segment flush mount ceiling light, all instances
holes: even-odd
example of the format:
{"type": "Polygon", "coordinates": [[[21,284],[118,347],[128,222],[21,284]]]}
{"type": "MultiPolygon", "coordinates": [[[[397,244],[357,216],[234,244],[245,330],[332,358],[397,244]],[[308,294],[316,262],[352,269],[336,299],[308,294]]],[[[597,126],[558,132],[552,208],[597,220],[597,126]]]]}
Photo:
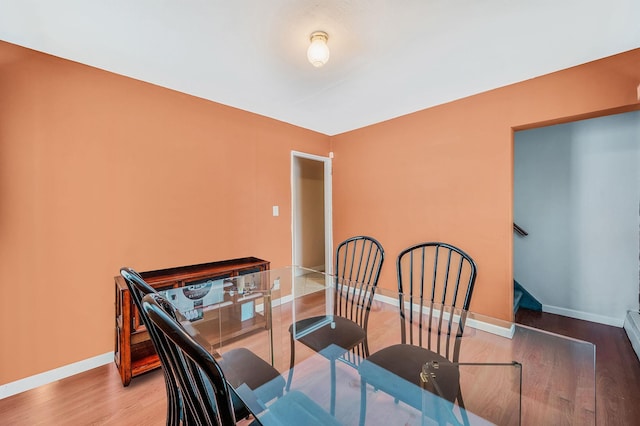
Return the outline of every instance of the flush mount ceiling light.
{"type": "Polygon", "coordinates": [[[311,34],[310,39],[310,44],[307,51],[307,57],[310,63],[315,67],[320,67],[324,65],[329,59],[330,53],[329,49],[327,45],[328,37],[328,33],[321,31],[316,31],[311,34]]]}

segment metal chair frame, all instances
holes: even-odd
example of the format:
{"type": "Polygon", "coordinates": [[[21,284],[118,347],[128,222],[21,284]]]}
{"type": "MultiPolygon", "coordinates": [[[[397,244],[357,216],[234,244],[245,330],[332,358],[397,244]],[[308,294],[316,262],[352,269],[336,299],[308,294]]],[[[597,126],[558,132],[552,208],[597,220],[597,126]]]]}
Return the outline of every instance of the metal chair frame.
{"type": "Polygon", "coordinates": [[[169,368],[178,384],[187,415],[185,424],[204,425],[236,425],[236,419],[231,398],[231,390],[220,367],[211,354],[191,336],[186,331],[176,319],[176,310],[167,299],[156,293],[146,295],[142,302],[143,308],[151,323],[151,327],[157,335],[159,344],[159,350],[165,353],[163,360],[168,362],[169,368]]]}
{"type": "MultiPolygon", "coordinates": [[[[354,236],[340,243],[337,248],[334,263],[334,287],[333,314],[350,321],[359,327],[363,332],[363,338],[355,342],[349,347],[342,348],[347,352],[354,354],[353,359],[366,358],[369,354],[367,338],[367,330],[369,315],[384,260],[384,250],[381,244],[374,238],[367,236],[354,236]]],[[[289,330],[290,334],[290,368],[287,383],[287,390],[289,390],[292,382],[295,360],[295,339],[292,326],[289,330]]],[[[335,386],[336,374],[335,357],[331,357],[331,395],[330,410],[331,414],[335,414],[335,386]]],[[[301,338],[300,342],[306,345],[305,341],[301,338]]],[[[327,346],[335,342],[327,341],[327,346]]],[[[345,359],[349,363],[354,364],[345,359]]]]}
{"type": "MultiPolygon", "coordinates": [[[[401,352],[403,347],[412,348],[419,347],[444,358],[454,363],[458,362],[461,341],[475,283],[477,272],[476,264],[468,254],[453,245],[442,242],[426,242],[414,245],[404,250],[398,255],[397,262],[398,297],[401,338],[401,344],[380,350],[371,356],[377,360],[387,354],[401,352]],[[453,325],[455,315],[459,315],[456,328],[453,325]]],[[[363,425],[366,413],[366,377],[361,375],[361,406],[360,420],[363,425]]],[[[455,398],[462,409],[462,418],[465,425],[468,421],[459,385],[455,398]]],[[[451,413],[450,420],[455,419],[451,413]]]]}
{"type": "Polygon", "coordinates": [[[470,256],[455,246],[441,242],[428,242],[415,245],[404,250],[398,255],[397,266],[401,335],[401,343],[415,345],[423,347],[426,340],[426,348],[446,357],[454,362],[458,362],[460,338],[464,330],[466,315],[471,302],[477,271],[476,264],[470,256]],[[444,329],[443,323],[447,313],[454,315],[455,311],[460,311],[464,317],[459,321],[457,331],[452,334],[452,321],[448,321],[444,329]],[[460,294],[462,274],[465,263],[469,266],[469,274],[462,299],[459,298],[460,294]],[[425,265],[430,247],[434,251],[432,272],[428,270],[425,265]],[[444,254],[445,259],[444,277],[438,275],[440,271],[440,262],[444,254]],[[403,268],[403,261],[408,255],[409,261],[408,277],[403,268]],[[410,306],[408,318],[404,308],[407,302],[410,306]],[[435,331],[437,337],[435,347],[431,337],[435,331]],[[444,348],[441,340],[442,336],[446,336],[444,348]],[[428,311],[427,322],[423,321],[426,311],[428,311]],[[450,282],[455,284],[450,293],[450,282]],[[453,347],[450,343],[452,335],[454,342],[453,347]],[[419,267],[418,274],[413,272],[419,267]],[[406,293],[405,284],[409,285],[406,293]],[[419,332],[414,332],[416,325],[419,332]],[[457,257],[457,263],[452,257],[457,257]],[[417,306],[419,310],[412,309],[417,306]],[[425,280],[430,277],[430,282],[425,280]]]}
{"type": "MultiPolygon", "coordinates": [[[[120,274],[124,279],[129,289],[130,296],[133,300],[138,311],[143,324],[147,329],[155,349],[160,343],[157,334],[153,331],[148,317],[142,307],[142,300],[145,295],[156,293],[156,290],[151,287],[136,271],[128,267],[124,267],[120,269],[120,274]]],[[[178,425],[183,417],[181,399],[177,384],[172,374],[164,367],[165,363],[162,362],[167,396],[167,413],[166,422],[168,426],[178,425]]],[[[159,353],[159,357],[165,356],[159,353]]]]}
{"type": "MultiPolygon", "coordinates": [[[[340,243],[336,250],[334,274],[334,314],[349,319],[364,329],[366,334],[370,311],[384,259],[384,251],[381,244],[375,238],[364,236],[356,236],[348,239],[340,243]]],[[[369,354],[368,343],[365,333],[365,338],[362,344],[350,349],[362,349],[361,355],[365,357],[369,354]]]]}

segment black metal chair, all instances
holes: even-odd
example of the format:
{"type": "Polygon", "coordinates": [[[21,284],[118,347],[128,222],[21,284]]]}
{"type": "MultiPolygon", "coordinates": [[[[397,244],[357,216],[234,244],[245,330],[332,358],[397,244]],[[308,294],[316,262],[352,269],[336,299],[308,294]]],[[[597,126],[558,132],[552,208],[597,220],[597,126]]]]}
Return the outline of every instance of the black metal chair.
{"type": "MultiPolygon", "coordinates": [[[[142,299],[147,294],[155,293],[155,290],[150,286],[144,280],[137,272],[132,269],[127,267],[122,267],[119,272],[126,282],[131,297],[139,313],[143,324],[147,329],[152,342],[156,351],[160,343],[156,334],[152,329],[149,319],[142,307],[142,299]]],[[[170,426],[179,424],[182,417],[182,411],[180,397],[177,384],[172,374],[164,367],[167,363],[160,360],[163,367],[167,396],[167,411],[166,424],[170,426]]],[[[160,358],[163,354],[158,353],[160,358]]]]}
{"type": "MultiPolygon", "coordinates": [[[[441,242],[426,242],[408,248],[401,252],[397,259],[397,271],[401,334],[401,343],[380,350],[372,354],[359,365],[361,380],[361,405],[360,422],[364,424],[366,413],[366,387],[367,383],[420,410],[425,410],[421,387],[452,403],[456,401],[461,408],[461,415],[464,425],[468,423],[459,383],[459,369],[451,363],[458,362],[462,337],[476,277],[476,265],[472,258],[457,247],[441,242]],[[401,393],[381,371],[390,372],[394,376],[418,385],[413,391],[401,393]],[[424,365],[436,367],[437,380],[430,380],[429,371],[423,371],[424,365]]],[[[458,422],[449,409],[444,415],[454,424],[458,422]]],[[[433,410],[439,410],[443,404],[436,404],[433,410]]],[[[441,421],[440,413],[433,413],[441,421]]]]}
{"type": "MultiPolygon", "coordinates": [[[[278,371],[265,361],[246,348],[237,348],[226,352],[217,363],[227,372],[226,379],[233,387],[245,383],[251,390],[256,389],[267,383],[266,389],[261,389],[261,398],[266,401],[282,396],[285,385],[285,381],[280,375],[278,371]]],[[[150,326],[149,319],[142,307],[142,300],[145,295],[158,293],[134,270],[124,266],[120,271],[126,282],[143,323],[148,330],[153,344],[159,357],[164,371],[167,394],[167,425],[177,425],[181,418],[185,421],[185,413],[182,407],[179,389],[174,375],[169,372],[170,361],[160,345],[159,338],[150,326]]],[[[243,418],[248,416],[250,412],[239,399],[236,394],[232,394],[236,418],[243,418]]]]}
{"type": "MultiPolygon", "coordinates": [[[[144,296],[142,303],[143,309],[150,322],[150,329],[156,334],[161,350],[165,355],[162,359],[168,362],[168,370],[172,372],[179,386],[184,403],[185,419],[182,423],[187,426],[195,425],[199,426],[210,425],[231,426],[236,424],[236,419],[240,418],[234,397],[236,394],[229,385],[222,368],[208,351],[192,337],[176,319],[176,311],[169,301],[160,294],[154,293],[144,296]]],[[[261,422],[252,424],[272,423],[277,424],[302,424],[316,426],[336,426],[341,424],[300,391],[291,391],[269,404],[268,411],[262,414],[261,422]]],[[[265,408],[260,403],[254,401],[253,410],[265,408]]]]}
{"type": "Polygon", "coordinates": [[[289,328],[291,348],[289,376],[287,382],[287,390],[291,386],[295,356],[295,342],[297,341],[328,358],[331,363],[331,380],[332,384],[330,410],[333,415],[335,411],[335,378],[336,370],[335,363],[338,358],[344,360],[343,355],[350,351],[357,356],[353,359],[368,356],[367,329],[369,314],[384,259],[384,251],[381,245],[376,239],[365,236],[355,236],[344,241],[337,247],[334,265],[334,314],[328,323],[326,315],[299,320],[289,328]],[[297,335],[299,330],[309,329],[315,324],[321,324],[324,320],[327,324],[310,332],[297,335]],[[329,353],[322,350],[332,344],[345,350],[329,353]]]}
{"type": "Polygon", "coordinates": [[[232,391],[225,378],[222,370],[211,354],[190,335],[176,319],[176,310],[167,299],[156,293],[145,295],[142,302],[143,310],[148,317],[150,325],[149,330],[155,333],[158,344],[157,351],[162,354],[161,359],[165,368],[173,374],[175,380],[178,384],[185,410],[186,424],[203,425],[235,425],[237,416],[236,410],[232,402],[232,391]]]}

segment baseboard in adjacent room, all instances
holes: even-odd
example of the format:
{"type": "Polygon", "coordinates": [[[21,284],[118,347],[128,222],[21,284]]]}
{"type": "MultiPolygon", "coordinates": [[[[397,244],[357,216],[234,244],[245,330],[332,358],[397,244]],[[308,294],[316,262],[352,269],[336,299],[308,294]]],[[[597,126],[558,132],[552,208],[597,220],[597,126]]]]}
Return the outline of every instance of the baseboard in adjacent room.
{"type": "Polygon", "coordinates": [[[636,312],[630,311],[625,319],[624,328],[626,332],[634,350],[639,360],[640,360],[640,313],[636,312]]]}
{"type": "Polygon", "coordinates": [[[624,324],[624,318],[611,317],[587,312],[570,309],[548,305],[543,305],[542,308],[543,312],[551,313],[576,319],[584,320],[611,326],[622,328],[624,324]]]}
{"type": "Polygon", "coordinates": [[[113,362],[114,358],[114,352],[110,352],[64,366],[9,383],[0,385],[0,399],[4,398],[54,382],[83,372],[113,362]]]}

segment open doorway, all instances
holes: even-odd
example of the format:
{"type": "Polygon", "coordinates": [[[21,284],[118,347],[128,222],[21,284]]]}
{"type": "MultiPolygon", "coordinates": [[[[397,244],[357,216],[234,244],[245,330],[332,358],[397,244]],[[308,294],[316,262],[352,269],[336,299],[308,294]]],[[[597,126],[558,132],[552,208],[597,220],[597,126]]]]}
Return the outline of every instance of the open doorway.
{"type": "Polygon", "coordinates": [[[638,263],[640,248],[638,239],[640,190],[640,110],[519,131],[514,134],[514,220],[529,232],[527,238],[514,238],[514,278],[539,299],[545,312],[621,327],[628,312],[638,310],[638,263]]]}
{"type": "Polygon", "coordinates": [[[331,158],[293,151],[291,164],[292,176],[291,180],[292,190],[292,264],[330,273],[332,272],[332,229],[331,158]]]}

